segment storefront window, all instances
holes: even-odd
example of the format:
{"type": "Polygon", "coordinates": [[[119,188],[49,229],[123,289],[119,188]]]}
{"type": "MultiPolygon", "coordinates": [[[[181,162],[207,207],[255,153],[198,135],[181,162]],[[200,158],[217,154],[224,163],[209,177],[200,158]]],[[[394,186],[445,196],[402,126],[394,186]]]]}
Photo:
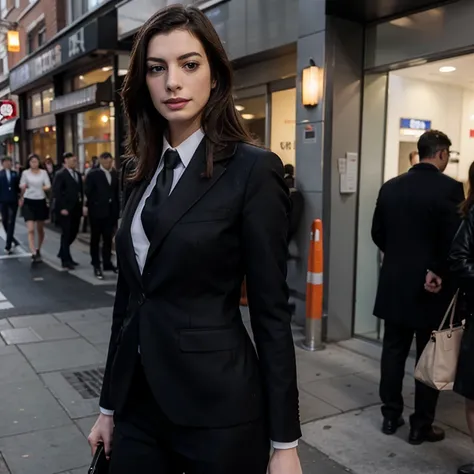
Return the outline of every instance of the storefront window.
{"type": "Polygon", "coordinates": [[[32,96],[31,101],[31,113],[32,117],[38,116],[42,114],[42,104],[41,93],[37,93],[32,96]]]}
{"type": "Polygon", "coordinates": [[[54,88],[43,90],[42,95],[43,113],[50,113],[51,111],[51,102],[54,98],[54,88]]]}
{"type": "Polygon", "coordinates": [[[285,165],[288,164],[295,165],[295,145],[296,123],[296,88],[271,93],[271,149],[274,153],[278,154],[285,165]]]}
{"type": "Polygon", "coordinates": [[[104,152],[114,153],[114,118],[113,107],[101,107],[77,114],[77,132],[78,154],[81,172],[85,168],[86,164],[92,162],[92,157],[97,156],[104,152]]]}
{"type": "Polygon", "coordinates": [[[38,155],[42,161],[49,155],[55,163],[57,162],[56,157],[56,129],[53,125],[53,127],[46,127],[30,131],[30,152],[38,155]]]}
{"type": "Polygon", "coordinates": [[[236,108],[241,114],[247,128],[250,132],[260,143],[265,144],[266,116],[266,101],[265,96],[257,96],[238,100],[237,99],[236,108]]]}
{"type": "Polygon", "coordinates": [[[113,75],[113,67],[109,65],[103,67],[75,77],[73,80],[73,86],[74,90],[78,90],[96,83],[104,82],[113,75]]]}

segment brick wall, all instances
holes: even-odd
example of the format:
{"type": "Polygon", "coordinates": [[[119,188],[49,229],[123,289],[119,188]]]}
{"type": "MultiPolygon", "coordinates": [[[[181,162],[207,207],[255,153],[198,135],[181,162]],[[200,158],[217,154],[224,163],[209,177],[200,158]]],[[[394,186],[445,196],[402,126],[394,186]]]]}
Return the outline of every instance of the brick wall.
{"type": "Polygon", "coordinates": [[[48,41],[59,31],[65,26],[66,22],[65,0],[38,0],[31,2],[28,0],[20,0],[20,4],[19,8],[12,8],[6,18],[9,21],[16,21],[19,23],[20,47],[20,53],[9,53],[9,69],[11,69],[22,59],[28,54],[28,33],[30,33],[32,38],[32,53],[34,53],[38,47],[38,35],[39,31],[42,27],[46,27],[44,43],[48,41]]]}

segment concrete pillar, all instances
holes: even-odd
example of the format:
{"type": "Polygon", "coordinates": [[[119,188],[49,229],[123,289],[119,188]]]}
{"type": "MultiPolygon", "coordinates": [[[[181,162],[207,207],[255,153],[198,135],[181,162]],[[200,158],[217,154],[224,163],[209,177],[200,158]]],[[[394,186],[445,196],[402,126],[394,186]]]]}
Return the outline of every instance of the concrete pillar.
{"type": "Polygon", "coordinates": [[[339,340],[351,337],[353,320],[357,194],[340,195],[339,188],[338,158],[344,158],[347,152],[359,152],[363,42],[363,26],[325,15],[326,3],[319,0],[299,0],[299,28],[297,48],[296,175],[296,185],[303,193],[305,200],[304,218],[291,252],[299,257],[289,264],[289,284],[296,304],[295,319],[298,324],[303,324],[305,316],[306,276],[310,226],[313,219],[322,218],[324,227],[324,311],[327,317],[324,322],[324,332],[328,340],[339,340]],[[301,75],[304,68],[309,65],[310,58],[324,70],[324,93],[322,101],[315,108],[304,108],[301,99],[301,75]],[[316,138],[313,142],[304,141],[304,129],[309,125],[314,127],[316,138]]]}

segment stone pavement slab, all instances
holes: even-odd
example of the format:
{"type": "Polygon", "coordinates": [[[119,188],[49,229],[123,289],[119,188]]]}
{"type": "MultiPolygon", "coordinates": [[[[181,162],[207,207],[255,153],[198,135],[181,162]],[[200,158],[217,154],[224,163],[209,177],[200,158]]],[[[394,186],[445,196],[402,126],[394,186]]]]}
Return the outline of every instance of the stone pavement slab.
{"type": "Polygon", "coordinates": [[[306,392],[300,386],[299,392],[300,414],[301,423],[306,423],[318,419],[324,418],[338,414],[340,414],[342,411],[326,402],[306,392]]]}
{"type": "Polygon", "coordinates": [[[1,357],[0,362],[0,385],[2,388],[4,384],[28,381],[38,381],[39,379],[37,375],[34,371],[31,366],[26,360],[23,355],[20,354],[15,347],[10,347],[13,353],[9,354],[0,354],[1,357]]]}
{"type": "Polygon", "coordinates": [[[86,366],[97,365],[105,363],[105,356],[92,345],[83,339],[72,339],[68,340],[49,342],[43,342],[32,344],[27,344],[19,346],[19,348],[37,372],[50,372],[73,368],[77,368],[86,366]]]}
{"type": "Polygon", "coordinates": [[[88,417],[75,420],[76,423],[79,428],[86,438],[87,438],[90,432],[92,427],[96,421],[97,420],[98,412],[96,415],[88,417]]]}
{"type": "Polygon", "coordinates": [[[13,327],[7,319],[0,319],[0,331],[5,329],[9,329],[13,327]]]}
{"type": "Polygon", "coordinates": [[[300,440],[298,450],[302,467],[303,474],[346,474],[352,472],[348,469],[338,464],[316,449],[303,441],[300,440]]]}
{"type": "Polygon", "coordinates": [[[8,383],[2,384],[1,391],[2,400],[0,404],[0,435],[3,437],[43,429],[73,424],[70,419],[51,394],[44,386],[41,381],[29,381],[8,383]]]}
{"type": "Polygon", "coordinates": [[[70,384],[60,372],[50,372],[41,375],[43,382],[54,395],[61,405],[72,419],[88,417],[89,416],[98,413],[98,398],[84,399],[70,384]]]}
{"type": "Polygon", "coordinates": [[[407,443],[408,427],[404,427],[394,436],[383,436],[380,431],[381,423],[380,408],[376,406],[360,411],[355,411],[326,419],[313,422],[303,426],[303,440],[307,443],[323,452],[335,461],[349,468],[356,474],[427,474],[439,474],[454,473],[459,466],[467,462],[471,462],[473,457],[473,447],[470,438],[456,430],[447,427],[447,439],[440,443],[425,443],[420,446],[412,446],[407,443]]]}
{"type": "Polygon", "coordinates": [[[70,327],[74,329],[78,333],[92,344],[104,344],[109,342],[111,333],[111,322],[104,320],[99,321],[95,322],[81,321],[72,321],[68,323],[70,327]]]}
{"type": "Polygon", "coordinates": [[[59,313],[55,313],[54,317],[63,323],[80,322],[96,323],[97,322],[106,320],[106,318],[111,320],[112,308],[109,308],[110,313],[107,317],[105,314],[105,310],[100,309],[90,309],[86,310],[70,311],[59,313]]]}
{"type": "Polygon", "coordinates": [[[0,450],[13,474],[52,474],[77,469],[83,466],[87,466],[90,461],[90,451],[83,435],[75,425],[40,431],[0,439],[0,450]]]}
{"type": "Polygon", "coordinates": [[[12,317],[8,319],[11,325],[15,328],[25,328],[39,326],[59,324],[57,320],[50,314],[35,314],[37,315],[26,316],[12,317]]]}
{"type": "Polygon", "coordinates": [[[16,328],[12,329],[7,329],[0,332],[1,337],[2,337],[6,344],[10,345],[13,344],[19,344],[37,342],[41,341],[41,337],[37,334],[30,328],[16,328]]]}

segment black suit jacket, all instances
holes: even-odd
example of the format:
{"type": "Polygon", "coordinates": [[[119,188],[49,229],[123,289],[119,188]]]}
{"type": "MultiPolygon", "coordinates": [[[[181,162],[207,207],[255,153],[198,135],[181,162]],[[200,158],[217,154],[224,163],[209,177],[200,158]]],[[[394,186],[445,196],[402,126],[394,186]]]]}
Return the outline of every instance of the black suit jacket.
{"type": "Polygon", "coordinates": [[[460,223],[459,205],[464,199],[463,187],[461,183],[445,175],[432,165],[424,162],[413,167],[409,172],[389,181],[382,186],[373,218],[372,237],[374,242],[384,254],[374,311],[375,315],[386,320],[407,325],[411,327],[424,327],[435,328],[440,322],[454,290],[449,281],[448,263],[447,259],[451,243],[460,223]],[[437,295],[431,294],[423,289],[427,270],[433,271],[444,279],[442,292],[437,295]]]}
{"type": "Polygon", "coordinates": [[[6,174],[6,170],[0,170],[0,203],[18,203],[19,196],[20,192],[20,188],[19,186],[20,182],[20,178],[19,174],[15,171],[11,169],[11,178],[9,184],[6,174]]]}
{"type": "Polygon", "coordinates": [[[103,170],[99,168],[94,168],[87,174],[85,182],[85,193],[87,197],[87,203],[90,219],[102,219],[109,218],[113,220],[118,220],[120,207],[119,196],[119,182],[118,173],[114,170],[110,171],[112,180],[110,185],[103,170]]]}
{"type": "Polygon", "coordinates": [[[71,175],[68,169],[64,168],[56,172],[53,185],[53,191],[54,207],[59,216],[61,210],[67,209],[71,213],[77,206],[81,206],[83,201],[83,184],[81,175],[76,170],[76,174],[79,180],[75,180],[71,175]]]}
{"type": "Polygon", "coordinates": [[[120,412],[124,407],[140,345],[142,363],[155,398],[169,419],[177,425],[209,428],[228,427],[268,417],[271,439],[280,442],[294,441],[301,436],[299,418],[295,355],[290,323],[286,269],[289,199],[283,176],[283,166],[276,154],[241,143],[229,147],[215,158],[213,175],[211,179],[201,176],[205,169],[205,141],[204,139],[173,192],[161,208],[143,274],[139,273],[131,236],[131,224],[138,204],[147,186],[147,180],[135,187],[128,200],[116,238],[119,276],[113,315],[112,332],[100,402],[102,407],[120,412]],[[258,356],[243,324],[239,308],[240,289],[246,274],[251,320],[258,356]]]}

